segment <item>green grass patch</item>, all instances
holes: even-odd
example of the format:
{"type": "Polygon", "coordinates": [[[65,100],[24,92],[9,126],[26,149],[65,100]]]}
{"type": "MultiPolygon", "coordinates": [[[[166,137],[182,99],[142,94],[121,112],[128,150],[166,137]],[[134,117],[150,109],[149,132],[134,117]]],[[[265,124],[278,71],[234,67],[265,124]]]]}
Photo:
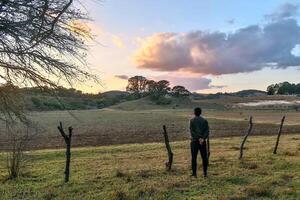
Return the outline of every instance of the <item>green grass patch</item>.
{"type": "Polygon", "coordinates": [[[211,139],[211,156],[209,170],[209,177],[205,179],[201,177],[201,166],[199,166],[199,178],[191,179],[189,141],[175,142],[171,144],[174,154],[174,165],[171,172],[166,172],[165,167],[167,156],[164,144],[159,143],[122,145],[102,147],[76,148],[72,149],[71,173],[70,182],[64,185],[63,181],[65,160],[64,150],[46,150],[32,151],[27,153],[30,159],[22,176],[16,180],[7,180],[7,173],[5,167],[6,153],[0,153],[0,199],[97,199],[179,199],[299,199],[300,173],[299,141],[300,135],[284,135],[280,143],[277,156],[272,154],[275,137],[259,136],[250,136],[245,149],[243,161],[238,160],[239,151],[231,146],[238,146],[241,137],[211,139]]]}

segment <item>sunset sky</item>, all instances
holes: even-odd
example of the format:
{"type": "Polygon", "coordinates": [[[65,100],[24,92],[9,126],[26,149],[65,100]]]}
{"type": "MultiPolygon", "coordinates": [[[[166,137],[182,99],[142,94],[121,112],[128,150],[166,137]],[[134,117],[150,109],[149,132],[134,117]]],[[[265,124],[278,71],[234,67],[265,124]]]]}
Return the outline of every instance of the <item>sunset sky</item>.
{"type": "Polygon", "coordinates": [[[100,75],[103,86],[88,84],[82,88],[87,92],[94,92],[112,90],[125,90],[127,78],[136,75],[142,75],[153,80],[168,79],[173,86],[178,84],[186,86],[189,90],[203,93],[236,91],[244,89],[258,89],[265,90],[269,84],[285,81],[300,82],[300,1],[260,0],[245,1],[235,0],[196,0],[192,1],[172,0],[162,0],[158,1],[148,0],[105,0],[100,2],[92,0],[86,2],[86,9],[93,20],[89,24],[93,34],[96,35],[96,41],[92,43],[88,59],[92,72],[100,75]]]}

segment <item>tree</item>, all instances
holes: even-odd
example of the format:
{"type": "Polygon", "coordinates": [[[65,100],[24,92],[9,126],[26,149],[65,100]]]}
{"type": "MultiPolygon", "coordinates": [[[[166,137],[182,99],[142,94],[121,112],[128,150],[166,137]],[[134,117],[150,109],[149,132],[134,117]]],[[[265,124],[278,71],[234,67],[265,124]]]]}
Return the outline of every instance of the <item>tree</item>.
{"type": "Polygon", "coordinates": [[[267,87],[267,93],[270,95],[276,94],[287,95],[300,94],[300,85],[299,83],[297,84],[287,82],[283,82],[281,83],[273,84],[267,87]]]}
{"type": "Polygon", "coordinates": [[[14,119],[18,119],[23,122],[26,122],[26,118],[24,114],[24,108],[23,99],[21,95],[18,87],[13,85],[10,83],[5,83],[7,84],[0,85],[0,111],[1,115],[0,116],[0,120],[5,122],[9,125],[14,119]]]}
{"type": "Polygon", "coordinates": [[[152,99],[154,100],[164,96],[170,91],[170,89],[169,85],[170,85],[169,81],[165,80],[161,80],[157,82],[153,81],[154,80],[149,80],[147,83],[148,92],[151,98],[152,99]]]}
{"type": "MultiPolygon", "coordinates": [[[[1,0],[0,6],[0,81],[15,86],[34,86],[55,88],[65,82],[71,85],[73,81],[81,81],[85,79],[91,79],[96,80],[97,78],[89,73],[86,68],[86,53],[87,47],[85,43],[86,39],[91,37],[90,31],[82,22],[88,19],[85,13],[80,9],[75,8],[73,0],[1,0]]],[[[2,103],[0,107],[7,106],[8,103],[2,103]]],[[[11,114],[16,114],[15,110],[11,110],[11,114]]],[[[2,110],[7,108],[0,108],[2,110]]]]}
{"type": "Polygon", "coordinates": [[[148,84],[148,88],[150,88],[150,93],[149,91],[150,99],[153,101],[157,104],[170,104],[171,102],[171,100],[166,98],[165,96],[169,93],[170,89],[169,85],[170,85],[169,81],[165,80],[162,80],[157,82],[153,81],[150,81],[148,84]]]}
{"type": "Polygon", "coordinates": [[[174,86],[171,91],[173,96],[177,97],[181,97],[188,96],[191,94],[190,91],[188,91],[184,86],[176,85],[178,86],[174,86]]]}
{"type": "Polygon", "coordinates": [[[273,84],[267,87],[267,94],[270,95],[274,95],[276,91],[275,92],[274,84],[273,84]]]}
{"type": "Polygon", "coordinates": [[[145,77],[141,76],[135,76],[128,79],[128,84],[126,88],[126,92],[127,91],[137,96],[138,98],[144,95],[146,91],[147,87],[147,83],[148,81],[145,77]]]}
{"type": "Polygon", "coordinates": [[[167,94],[170,90],[169,84],[170,85],[169,81],[165,80],[161,80],[157,82],[157,92],[159,96],[163,96],[167,94]]]}
{"type": "Polygon", "coordinates": [[[151,96],[152,95],[156,92],[157,88],[157,83],[153,80],[147,80],[146,88],[146,92],[149,93],[147,94],[151,96]]]}
{"type": "Polygon", "coordinates": [[[296,86],[296,88],[295,93],[299,95],[300,93],[300,84],[299,82],[296,86]]]}
{"type": "Polygon", "coordinates": [[[284,83],[280,83],[279,86],[277,93],[282,95],[287,94],[289,94],[290,87],[291,87],[290,83],[286,82],[282,82],[284,83]]]}

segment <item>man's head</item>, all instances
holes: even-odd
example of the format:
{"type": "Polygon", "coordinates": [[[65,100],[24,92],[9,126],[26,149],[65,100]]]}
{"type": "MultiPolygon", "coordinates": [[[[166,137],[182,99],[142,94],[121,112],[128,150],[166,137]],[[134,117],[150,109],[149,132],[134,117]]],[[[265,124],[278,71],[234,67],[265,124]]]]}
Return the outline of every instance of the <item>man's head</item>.
{"type": "Polygon", "coordinates": [[[196,107],[194,110],[195,117],[196,116],[200,116],[202,112],[201,108],[200,107],[196,107]]]}

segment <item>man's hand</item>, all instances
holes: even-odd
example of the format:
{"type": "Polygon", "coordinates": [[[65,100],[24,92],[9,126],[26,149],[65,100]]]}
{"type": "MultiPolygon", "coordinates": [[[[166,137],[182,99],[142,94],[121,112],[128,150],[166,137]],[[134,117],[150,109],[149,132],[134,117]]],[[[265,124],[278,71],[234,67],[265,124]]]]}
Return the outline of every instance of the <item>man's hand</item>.
{"type": "Polygon", "coordinates": [[[203,144],[205,140],[202,138],[199,139],[199,144],[202,145],[203,144]]]}

